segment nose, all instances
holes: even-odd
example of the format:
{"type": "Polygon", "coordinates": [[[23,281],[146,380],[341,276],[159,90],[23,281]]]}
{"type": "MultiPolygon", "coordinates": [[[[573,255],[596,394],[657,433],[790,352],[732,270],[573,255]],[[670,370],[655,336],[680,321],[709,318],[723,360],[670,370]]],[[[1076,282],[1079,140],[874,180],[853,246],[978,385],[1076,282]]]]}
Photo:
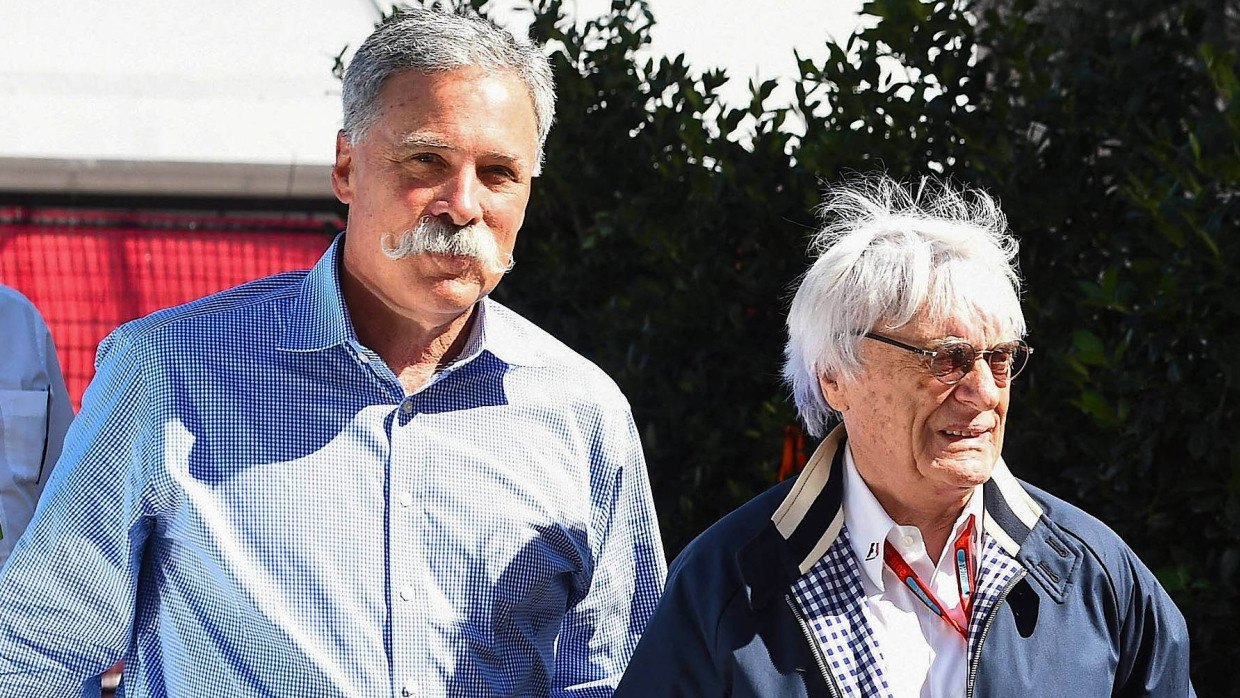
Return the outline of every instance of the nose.
{"type": "Polygon", "coordinates": [[[1000,404],[1002,389],[996,382],[988,362],[979,356],[971,371],[962,378],[955,386],[955,395],[957,399],[979,411],[990,411],[1000,404]]]}
{"type": "Polygon", "coordinates": [[[447,216],[456,226],[464,226],[481,221],[483,217],[481,198],[483,194],[483,185],[472,168],[460,168],[452,176],[445,178],[438,188],[435,200],[429,208],[429,214],[436,216],[447,216]]]}

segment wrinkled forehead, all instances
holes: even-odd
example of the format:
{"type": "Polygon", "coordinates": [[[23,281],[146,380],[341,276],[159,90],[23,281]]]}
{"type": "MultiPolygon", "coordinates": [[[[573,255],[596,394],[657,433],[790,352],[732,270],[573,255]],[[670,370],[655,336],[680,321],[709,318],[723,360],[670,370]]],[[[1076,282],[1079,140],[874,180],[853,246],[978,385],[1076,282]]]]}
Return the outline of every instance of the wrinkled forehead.
{"type": "Polygon", "coordinates": [[[909,322],[902,325],[889,325],[888,331],[898,330],[902,336],[916,340],[919,345],[927,346],[934,341],[948,339],[963,339],[978,348],[988,348],[1000,343],[1022,338],[1025,334],[1016,328],[1015,324],[1005,319],[984,315],[970,311],[965,311],[937,317],[924,313],[918,313],[909,322]]]}
{"type": "Polygon", "coordinates": [[[953,337],[965,339],[980,346],[988,346],[1001,342],[1024,337],[1026,330],[1025,321],[1016,290],[1005,276],[971,265],[947,265],[937,271],[931,281],[929,291],[921,304],[905,317],[891,317],[886,319],[890,329],[902,328],[911,336],[926,339],[953,337]]]}

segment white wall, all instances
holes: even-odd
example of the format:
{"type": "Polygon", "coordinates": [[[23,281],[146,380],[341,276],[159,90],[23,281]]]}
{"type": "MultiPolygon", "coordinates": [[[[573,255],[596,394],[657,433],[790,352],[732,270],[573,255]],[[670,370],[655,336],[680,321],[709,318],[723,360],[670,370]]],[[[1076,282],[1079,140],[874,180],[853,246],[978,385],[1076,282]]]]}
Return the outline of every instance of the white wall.
{"type": "MultiPolygon", "coordinates": [[[[340,124],[339,83],[330,74],[333,58],[345,45],[356,46],[370,31],[385,0],[271,0],[175,2],[168,0],[121,0],[65,3],[52,0],[0,0],[0,190],[77,192],[210,193],[274,196],[331,196],[325,172],[333,157],[334,135],[340,124]]],[[[693,68],[727,67],[733,79],[724,96],[743,101],[747,79],[794,75],[793,46],[817,57],[829,32],[844,37],[854,27],[861,0],[652,0],[656,18],[654,53],[686,53],[693,68]]],[[[509,9],[524,4],[521,0],[494,0],[500,21],[522,32],[529,16],[509,9]]],[[[605,11],[609,0],[575,0],[577,17],[592,17],[605,11]]]]}

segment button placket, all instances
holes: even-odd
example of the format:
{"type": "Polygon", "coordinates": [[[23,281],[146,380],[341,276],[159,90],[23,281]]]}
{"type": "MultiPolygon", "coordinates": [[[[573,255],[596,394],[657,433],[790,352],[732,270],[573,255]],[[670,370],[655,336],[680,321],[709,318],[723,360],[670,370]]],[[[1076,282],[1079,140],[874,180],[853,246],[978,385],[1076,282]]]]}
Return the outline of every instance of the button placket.
{"type": "Polygon", "coordinates": [[[390,629],[392,636],[405,638],[405,642],[393,643],[391,659],[395,680],[393,688],[399,695],[410,696],[423,694],[416,680],[426,674],[428,655],[425,608],[427,603],[427,594],[420,566],[412,561],[426,559],[425,541],[414,523],[421,514],[417,505],[422,488],[420,483],[425,474],[425,440],[419,420],[418,396],[405,396],[397,406],[391,429],[392,454],[389,463],[389,487],[388,526],[391,553],[388,561],[389,597],[391,606],[390,629]]]}

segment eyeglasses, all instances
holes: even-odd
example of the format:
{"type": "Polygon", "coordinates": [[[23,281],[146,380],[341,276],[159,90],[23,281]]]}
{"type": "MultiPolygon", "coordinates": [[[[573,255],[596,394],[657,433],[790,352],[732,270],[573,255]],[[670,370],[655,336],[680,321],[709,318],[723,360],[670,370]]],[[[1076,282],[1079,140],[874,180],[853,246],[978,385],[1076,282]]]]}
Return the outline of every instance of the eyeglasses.
{"type": "Polygon", "coordinates": [[[985,358],[996,383],[1005,383],[1016,377],[1024,368],[1033,349],[1020,339],[999,344],[988,350],[978,350],[966,341],[953,339],[939,341],[936,350],[921,349],[868,331],[863,336],[928,358],[928,367],[932,375],[943,384],[953,385],[962,380],[973,368],[978,357],[985,358]]]}

